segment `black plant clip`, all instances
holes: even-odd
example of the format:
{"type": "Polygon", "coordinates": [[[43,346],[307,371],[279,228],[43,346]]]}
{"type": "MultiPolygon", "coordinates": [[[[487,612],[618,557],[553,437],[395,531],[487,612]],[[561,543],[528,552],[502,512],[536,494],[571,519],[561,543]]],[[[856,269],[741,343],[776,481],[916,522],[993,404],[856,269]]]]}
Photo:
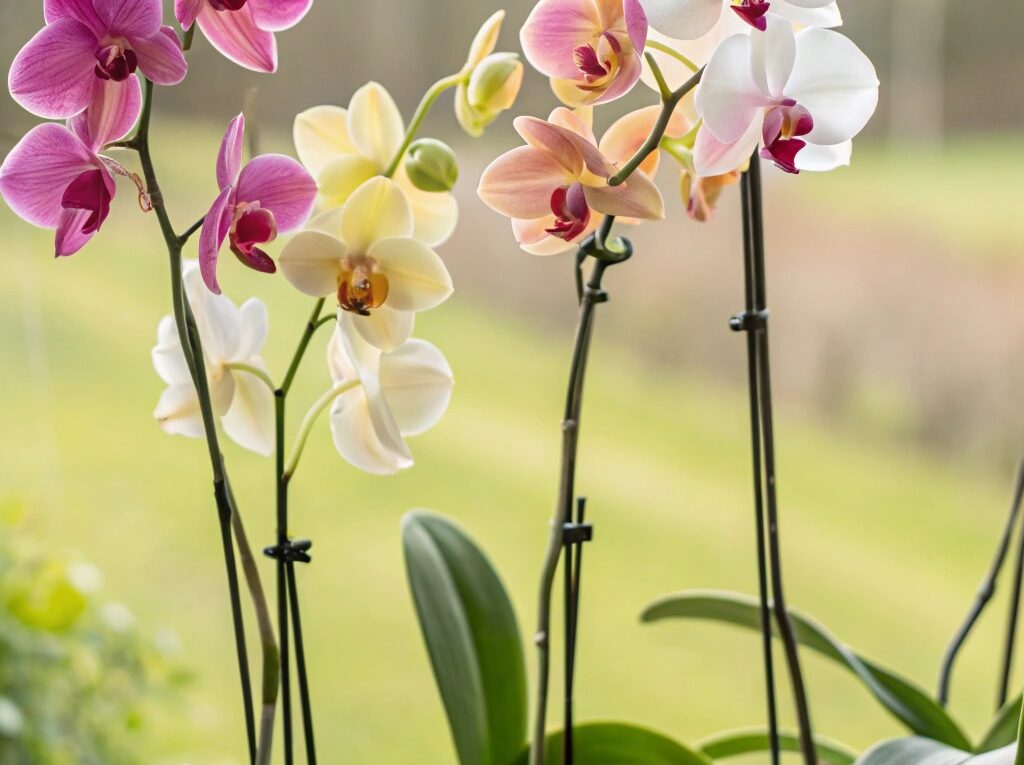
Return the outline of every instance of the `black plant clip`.
{"type": "Polygon", "coordinates": [[[759,331],[764,329],[767,325],[770,312],[768,309],[744,311],[731,317],[729,322],[730,329],[735,332],[752,331],[759,331]]]}
{"type": "Polygon", "coordinates": [[[311,540],[289,540],[279,544],[264,548],[264,553],[267,557],[287,563],[310,563],[312,559],[308,552],[311,548],[313,544],[311,540]]]}

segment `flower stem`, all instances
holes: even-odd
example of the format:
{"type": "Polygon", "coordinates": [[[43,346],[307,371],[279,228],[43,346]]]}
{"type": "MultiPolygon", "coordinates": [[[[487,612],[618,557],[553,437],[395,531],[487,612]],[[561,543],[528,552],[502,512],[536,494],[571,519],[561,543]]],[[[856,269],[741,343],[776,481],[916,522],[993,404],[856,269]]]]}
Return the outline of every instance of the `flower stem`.
{"type": "Polygon", "coordinates": [[[687,57],[669,46],[660,42],[654,40],[648,39],[646,43],[646,48],[653,49],[666,54],[680,62],[692,72],[696,72],[701,68],[697,64],[687,57]]]}
{"type": "Polygon", "coordinates": [[[359,379],[335,385],[324,393],[311,407],[305,417],[292,447],[291,456],[283,472],[285,479],[290,481],[296,470],[312,428],[318,418],[334,400],[344,393],[360,385],[359,379]]]}
{"type": "Polygon", "coordinates": [[[407,150],[414,140],[430,110],[439,97],[447,90],[460,84],[466,77],[466,71],[462,71],[440,80],[430,87],[421,100],[406,132],[403,142],[395,156],[389,164],[383,175],[389,178],[394,176],[407,150]]]}
{"type": "Polygon", "coordinates": [[[1022,706],[1022,711],[1020,721],[1018,725],[1017,745],[1015,757],[1014,765],[1024,765],[1024,706],[1022,706]]]}
{"type": "Polygon", "coordinates": [[[272,393],[276,393],[277,388],[273,381],[267,372],[251,365],[239,362],[228,362],[225,366],[229,369],[241,371],[256,377],[262,381],[272,393]]]}
{"type": "Polygon", "coordinates": [[[288,394],[296,376],[299,366],[311,340],[317,329],[324,323],[320,316],[327,299],[321,297],[316,303],[294,354],[281,387],[284,397],[288,394]]]}

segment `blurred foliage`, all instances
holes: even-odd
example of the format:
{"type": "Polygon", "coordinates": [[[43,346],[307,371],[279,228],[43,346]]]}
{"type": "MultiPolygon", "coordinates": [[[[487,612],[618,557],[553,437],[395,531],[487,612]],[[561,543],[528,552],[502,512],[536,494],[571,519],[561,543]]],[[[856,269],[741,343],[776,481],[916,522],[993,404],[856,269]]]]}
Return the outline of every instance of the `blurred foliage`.
{"type": "Polygon", "coordinates": [[[176,639],[168,633],[150,634],[141,629],[125,606],[98,597],[103,577],[93,565],[56,556],[40,548],[26,528],[24,510],[17,501],[0,503],[0,765],[118,765],[140,762],[140,749],[152,712],[188,679],[175,661],[176,639]]]}

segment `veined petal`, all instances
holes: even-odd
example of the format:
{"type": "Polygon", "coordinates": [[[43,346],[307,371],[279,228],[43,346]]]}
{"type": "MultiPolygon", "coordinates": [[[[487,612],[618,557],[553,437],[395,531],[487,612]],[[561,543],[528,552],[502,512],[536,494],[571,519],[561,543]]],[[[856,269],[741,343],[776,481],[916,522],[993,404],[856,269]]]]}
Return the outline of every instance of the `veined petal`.
{"type": "Polygon", "coordinates": [[[593,130],[593,107],[583,107],[575,109],[571,109],[564,107],[556,107],[550,114],[547,121],[552,124],[569,130],[579,135],[595,147],[598,143],[593,130]]]}
{"type": "Polygon", "coordinates": [[[551,196],[555,189],[570,185],[575,181],[575,177],[550,153],[527,145],[510,150],[492,161],[481,176],[478,191],[479,196],[492,210],[511,218],[530,219],[544,217],[550,213],[551,196]]]}
{"type": "Polygon", "coordinates": [[[154,34],[144,38],[138,37],[131,38],[130,42],[137,56],[139,70],[151,80],[160,85],[174,85],[183,81],[187,73],[188,66],[178,36],[170,26],[164,26],[154,34]]]}
{"type": "Polygon", "coordinates": [[[428,192],[414,187],[402,166],[395,175],[395,181],[407,198],[412,212],[414,223],[413,238],[430,247],[439,246],[448,240],[454,231],[458,221],[459,209],[457,200],[453,194],[446,192],[428,192]]]}
{"type": "Polygon", "coordinates": [[[595,175],[605,177],[611,174],[611,168],[596,146],[582,136],[573,131],[533,117],[519,117],[514,120],[514,127],[527,143],[536,148],[550,152],[564,167],[575,175],[581,174],[582,169],[581,165],[595,175]]]}
{"type": "Polygon", "coordinates": [[[259,29],[252,16],[252,9],[248,4],[237,11],[227,12],[217,12],[207,2],[196,19],[199,27],[214,47],[230,60],[243,67],[255,71],[269,73],[277,71],[277,44],[273,33],[259,29]]]}
{"type": "Polygon", "coordinates": [[[696,94],[696,107],[707,128],[723,143],[733,143],[746,133],[762,107],[772,103],[772,99],[760,90],[754,80],[751,71],[751,40],[749,36],[736,35],[725,40],[713,56],[708,64],[696,94]]]}
{"type": "Polygon", "coordinates": [[[241,334],[238,348],[232,360],[244,362],[257,356],[261,351],[268,335],[269,320],[266,305],[260,300],[256,298],[250,298],[240,307],[239,311],[241,334]]]}
{"type": "MultiPolygon", "coordinates": [[[[225,433],[240,446],[263,456],[270,456],[273,452],[275,440],[274,397],[272,393],[261,379],[245,371],[232,371],[234,389],[229,409],[221,418],[225,433]]],[[[247,363],[266,372],[266,366],[261,358],[252,358],[247,363]]]]}
{"type": "Polygon", "coordinates": [[[376,261],[388,280],[389,288],[387,302],[394,309],[406,311],[421,311],[435,307],[448,298],[453,290],[452,280],[441,258],[432,250],[418,241],[408,238],[390,238],[375,242],[369,249],[368,254],[376,261]]]}
{"type": "Polygon", "coordinates": [[[796,55],[796,40],[791,22],[769,15],[767,19],[767,26],[763,34],[751,35],[751,71],[753,79],[763,93],[778,98],[782,97],[793,69],[796,55]]]}
{"type": "Polygon", "coordinates": [[[293,130],[294,142],[299,159],[314,177],[318,177],[328,164],[340,156],[356,154],[358,151],[349,134],[348,119],[348,110],[333,106],[317,106],[300,113],[295,119],[293,130]]]}
{"type": "Polygon", "coordinates": [[[646,44],[649,22],[644,9],[640,0],[623,0],[622,7],[624,15],[625,25],[634,49],[638,55],[642,55],[646,44]]]}
{"type": "Polygon", "coordinates": [[[92,151],[99,151],[103,146],[126,136],[136,123],[140,114],[142,102],[141,86],[137,77],[130,77],[120,82],[95,78],[93,99],[87,109],[69,120],[69,127],[92,151]]]}
{"type": "Polygon", "coordinates": [[[305,16],[313,5],[313,0],[248,0],[253,10],[253,15],[256,23],[261,29],[274,32],[287,30],[298,24],[305,16]]]}
{"type": "Polygon", "coordinates": [[[635,173],[619,186],[582,186],[589,207],[603,214],[629,217],[648,220],[664,218],[664,203],[660,192],[652,180],[643,174],[635,173]]]}
{"type": "Polygon", "coordinates": [[[713,177],[734,171],[748,161],[760,141],[763,121],[763,115],[758,115],[747,131],[735,141],[730,143],[720,142],[708,128],[701,129],[698,133],[694,150],[694,162],[698,177],[713,177]]]}
{"type": "Polygon", "coordinates": [[[154,412],[154,416],[163,430],[169,434],[197,438],[203,437],[204,431],[198,396],[191,380],[186,383],[175,384],[168,387],[161,396],[154,412]]]}
{"type": "Polygon", "coordinates": [[[354,192],[344,206],[341,219],[342,239],[351,253],[356,254],[366,253],[375,242],[394,237],[411,237],[414,225],[411,209],[403,192],[392,180],[382,177],[375,177],[366,182],[354,192]]]}
{"type": "Polygon", "coordinates": [[[88,222],[92,215],[92,211],[79,209],[63,209],[57,226],[55,238],[55,257],[67,257],[80,251],[93,237],[98,230],[88,228],[88,222]]]}
{"type": "Polygon", "coordinates": [[[115,35],[127,37],[147,37],[156,33],[160,28],[162,21],[162,4],[160,0],[92,0],[97,16],[104,24],[104,28],[115,35]]]}
{"type": "Polygon", "coordinates": [[[33,225],[52,229],[58,226],[63,211],[62,198],[67,186],[81,174],[100,166],[94,155],[82,141],[63,125],[48,123],[33,128],[7,156],[0,168],[0,193],[14,212],[33,225]]]}
{"type": "Polygon", "coordinates": [[[186,31],[191,28],[207,0],[175,0],[174,7],[175,16],[182,28],[186,31]]]}
{"type": "Polygon", "coordinates": [[[229,124],[224,136],[218,153],[216,174],[218,185],[221,189],[235,184],[241,171],[244,139],[245,119],[244,114],[238,114],[229,124]]]}
{"type": "Polygon", "coordinates": [[[61,119],[73,116],[86,108],[92,99],[96,65],[95,50],[97,44],[96,35],[86,26],[73,18],[61,18],[40,30],[17,54],[10,70],[8,82],[11,95],[18,104],[36,116],[51,119],[61,119]]]}
{"type": "Polygon", "coordinates": [[[51,24],[60,19],[69,18],[76,20],[88,27],[98,37],[105,33],[105,25],[96,12],[92,0],[44,0],[44,18],[47,24],[51,24]]]}
{"type": "Polygon", "coordinates": [[[606,103],[617,99],[629,92],[639,80],[643,69],[641,53],[635,53],[623,58],[621,67],[616,77],[607,89],[600,93],[596,99],[590,102],[594,105],[606,103]]]}
{"type": "Polygon", "coordinates": [[[643,0],[643,5],[650,27],[665,35],[683,40],[695,40],[709,33],[723,13],[723,0],[643,0]]]}
{"type": "MultiPolygon", "coordinates": [[[[184,263],[183,280],[186,296],[193,311],[198,331],[203,345],[204,353],[211,367],[218,367],[237,357],[243,336],[239,309],[225,296],[215,294],[205,288],[199,267],[195,260],[184,263]]],[[[215,369],[209,369],[209,375],[215,374],[215,369]]]]}
{"type": "Polygon", "coordinates": [[[182,384],[187,383],[191,385],[191,376],[176,327],[174,319],[169,316],[164,316],[158,324],[157,343],[152,350],[151,354],[154,367],[160,378],[169,385],[182,384]]]}
{"type": "Polygon", "coordinates": [[[819,172],[828,171],[838,167],[849,165],[851,161],[853,142],[851,140],[840,144],[827,146],[808,143],[797,153],[795,163],[798,170],[819,172]]]}
{"type": "Polygon", "coordinates": [[[273,212],[279,232],[291,231],[303,225],[308,219],[316,200],[317,184],[302,165],[290,157],[269,154],[256,157],[244,167],[239,175],[236,194],[239,201],[260,202],[261,206],[273,212]]]}
{"type": "Polygon", "coordinates": [[[385,304],[373,310],[370,316],[362,316],[342,310],[338,321],[348,325],[366,341],[376,348],[386,353],[393,351],[409,339],[413,331],[415,320],[415,313],[410,311],[400,311],[385,304]]]}
{"type": "MultiPolygon", "coordinates": [[[[602,138],[599,147],[605,158],[617,166],[624,164],[640,149],[653,129],[661,114],[661,106],[653,105],[632,112],[618,119],[606,132],[602,138]]],[[[677,137],[685,134],[689,127],[688,122],[677,108],[671,116],[665,134],[670,137],[677,137]]],[[[638,167],[639,171],[653,178],[658,168],[660,152],[655,150],[638,167]]]]}
{"type": "Polygon", "coordinates": [[[371,82],[358,89],[351,99],[348,112],[350,137],[361,153],[376,164],[379,172],[383,172],[394,158],[404,139],[405,129],[401,114],[391,95],[379,83],[371,82]]]}
{"type": "Polygon", "coordinates": [[[320,231],[309,230],[298,233],[286,244],[278,258],[278,262],[285,277],[295,288],[308,295],[315,297],[327,297],[338,290],[338,280],[341,270],[341,262],[348,250],[340,239],[320,231]]]}
{"type": "Polygon", "coordinates": [[[498,10],[487,19],[474,37],[467,60],[468,66],[475,66],[494,51],[506,14],[504,10],[498,10]]]}
{"type": "Polygon", "coordinates": [[[856,136],[863,128],[877,107],[879,82],[873,64],[857,46],[846,37],[834,31],[808,27],[797,35],[796,62],[785,93],[809,110],[814,120],[814,128],[804,139],[810,143],[832,145],[842,143],[856,136]]]}
{"type": "Polygon", "coordinates": [[[382,356],[380,368],[380,379],[383,392],[400,431],[405,436],[414,436],[424,432],[435,426],[448,408],[454,383],[452,370],[444,356],[436,346],[423,340],[412,339],[393,352],[382,356]]]}
{"type": "Polygon", "coordinates": [[[575,48],[590,42],[604,31],[597,9],[591,0],[541,0],[533,9],[521,30],[520,39],[525,56],[534,68],[547,76],[565,79],[575,79],[580,75],[574,60],[575,48]]]}
{"type": "Polygon", "coordinates": [[[344,205],[352,194],[361,186],[372,178],[379,175],[378,167],[373,161],[358,153],[339,155],[322,169],[318,176],[319,186],[319,207],[323,209],[338,208],[344,205]]]}
{"type": "Polygon", "coordinates": [[[230,204],[234,198],[234,188],[229,186],[222,190],[204,219],[199,242],[199,261],[203,279],[211,292],[218,295],[221,291],[217,279],[216,272],[219,253],[230,228],[232,213],[230,204]]]}

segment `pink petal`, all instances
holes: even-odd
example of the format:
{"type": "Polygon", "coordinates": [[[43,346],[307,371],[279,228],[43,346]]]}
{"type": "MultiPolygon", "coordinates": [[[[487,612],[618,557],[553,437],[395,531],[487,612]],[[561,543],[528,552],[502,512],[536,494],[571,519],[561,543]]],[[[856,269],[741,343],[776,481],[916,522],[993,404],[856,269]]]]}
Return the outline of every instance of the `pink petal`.
{"type": "Polygon", "coordinates": [[[97,15],[104,25],[105,29],[114,34],[128,38],[133,37],[145,38],[155,34],[160,28],[162,21],[162,0],[92,0],[97,15]]]}
{"type": "Polygon", "coordinates": [[[62,216],[62,197],[67,186],[82,173],[100,166],[95,157],[77,136],[61,124],[47,123],[36,127],[25,136],[8,155],[0,169],[0,193],[14,212],[29,223],[46,228],[56,228],[62,216]]]}
{"type": "Polygon", "coordinates": [[[71,119],[68,124],[72,131],[93,151],[97,151],[105,145],[125,137],[131,130],[140,115],[142,102],[141,87],[137,77],[130,77],[122,82],[94,78],[93,97],[88,109],[71,119]]]}
{"type": "Polygon", "coordinates": [[[220,250],[229,231],[233,214],[231,202],[234,198],[234,189],[229,185],[218,196],[204,220],[199,242],[199,262],[203,279],[209,290],[215,294],[222,294],[216,276],[217,262],[220,250]]]}
{"type": "Polygon", "coordinates": [[[248,4],[252,6],[253,15],[256,23],[261,29],[274,32],[288,29],[299,23],[311,8],[314,0],[249,0],[248,4]]]}
{"type": "Polygon", "coordinates": [[[110,212],[110,205],[116,191],[116,185],[107,168],[95,168],[82,173],[66,188],[62,197],[62,206],[64,210],[87,211],[89,214],[82,226],[82,233],[91,234],[99,231],[110,212]]]}
{"type": "Polygon", "coordinates": [[[175,0],[174,7],[175,16],[182,28],[186,31],[191,28],[207,0],[175,0]]]}
{"type": "Polygon", "coordinates": [[[180,83],[186,77],[188,66],[178,37],[171,27],[163,26],[154,34],[145,38],[132,38],[130,42],[138,58],[138,67],[150,80],[161,85],[174,85],[180,83]]]}
{"type": "Polygon", "coordinates": [[[96,232],[95,230],[86,233],[85,225],[91,214],[88,210],[63,209],[57,227],[55,241],[55,257],[64,257],[72,255],[78,252],[92,239],[96,232]]]}
{"type": "Polygon", "coordinates": [[[636,173],[620,186],[585,186],[584,190],[588,204],[593,210],[610,215],[644,219],[660,219],[664,217],[664,204],[660,193],[653,181],[643,174],[636,173]]]}
{"type": "Polygon", "coordinates": [[[9,74],[9,90],[19,105],[39,117],[58,119],[71,117],[87,107],[91,99],[96,62],[95,51],[97,43],[96,35],[86,26],[72,18],[62,18],[45,27],[30,40],[16,56],[9,74]]]}
{"type": "Polygon", "coordinates": [[[96,13],[92,0],[44,0],[44,18],[47,24],[51,24],[59,19],[70,18],[78,21],[91,29],[97,37],[102,36],[105,30],[105,25],[96,13]]]}
{"type": "Polygon", "coordinates": [[[574,51],[578,46],[589,43],[602,32],[601,23],[596,9],[590,0],[541,0],[534,8],[523,27],[520,36],[523,50],[528,60],[537,70],[550,77],[575,79],[580,75],[574,60],[574,51]]]}
{"type": "Polygon", "coordinates": [[[733,143],[749,130],[750,125],[756,119],[761,107],[774,105],[776,101],[759,88],[752,75],[752,44],[749,36],[735,35],[726,39],[718,48],[708,63],[695,99],[696,107],[707,128],[722,143],[733,143]]]}
{"type": "Polygon", "coordinates": [[[272,32],[261,30],[256,24],[249,4],[237,11],[215,11],[208,3],[200,13],[197,20],[198,25],[214,47],[230,60],[250,70],[269,73],[277,70],[277,51],[276,40],[272,32]]]}
{"type": "Polygon", "coordinates": [[[594,105],[606,103],[616,99],[626,94],[635,86],[643,71],[642,58],[638,52],[631,56],[623,58],[621,68],[615,78],[604,93],[590,103],[594,105]]]}
{"type": "Polygon", "coordinates": [[[222,141],[217,160],[217,175],[218,187],[222,189],[233,184],[237,181],[242,165],[243,142],[245,125],[245,119],[243,114],[239,114],[230,122],[222,141]]]}
{"type": "Polygon", "coordinates": [[[646,44],[648,29],[648,19],[641,4],[640,0],[624,0],[624,9],[626,26],[635,50],[638,54],[642,54],[646,44]]]}
{"type": "Polygon", "coordinates": [[[722,142],[706,127],[701,129],[698,133],[694,150],[694,165],[699,177],[713,177],[731,172],[742,166],[749,158],[759,143],[764,118],[759,117],[752,122],[743,136],[732,142],[722,142]]]}
{"type": "Polygon", "coordinates": [[[316,200],[317,184],[305,168],[294,159],[280,155],[264,155],[253,159],[241,172],[238,179],[236,198],[241,202],[259,202],[262,207],[271,211],[275,217],[279,232],[291,231],[301,226],[308,220],[316,200]]]}
{"type": "Polygon", "coordinates": [[[529,146],[515,148],[498,157],[487,167],[481,177],[478,193],[482,200],[495,211],[510,218],[526,219],[551,218],[550,204],[552,192],[558,188],[571,185],[576,179],[558,160],[549,153],[529,146]]]}
{"type": "Polygon", "coordinates": [[[536,148],[549,152],[571,172],[575,175],[579,175],[583,166],[600,177],[608,177],[613,170],[594,144],[573,131],[533,117],[519,117],[514,120],[514,126],[525,141],[536,148]]]}

